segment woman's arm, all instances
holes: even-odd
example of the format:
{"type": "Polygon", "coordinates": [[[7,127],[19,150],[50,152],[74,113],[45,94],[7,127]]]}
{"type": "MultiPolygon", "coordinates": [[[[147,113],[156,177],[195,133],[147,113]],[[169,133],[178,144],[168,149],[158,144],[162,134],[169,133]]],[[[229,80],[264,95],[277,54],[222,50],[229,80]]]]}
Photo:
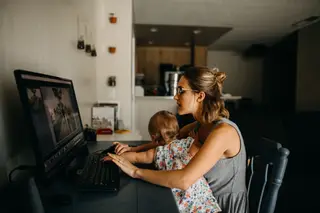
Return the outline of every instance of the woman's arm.
{"type": "MultiPolygon", "coordinates": [[[[137,168],[131,173],[133,177],[142,179],[151,183],[171,188],[178,188],[184,190],[188,188],[197,180],[211,169],[221,157],[227,156],[226,155],[231,150],[236,146],[240,145],[240,140],[238,134],[234,128],[227,124],[221,124],[208,136],[204,144],[196,155],[192,159],[190,162],[184,169],[172,171],[157,171],[142,169],[137,168]]],[[[237,152],[232,154],[237,154],[237,152]]]]}
{"type": "Polygon", "coordinates": [[[179,138],[181,139],[186,138],[188,137],[190,132],[196,127],[197,122],[192,122],[194,123],[191,123],[187,125],[180,129],[179,134],[179,138]]]}

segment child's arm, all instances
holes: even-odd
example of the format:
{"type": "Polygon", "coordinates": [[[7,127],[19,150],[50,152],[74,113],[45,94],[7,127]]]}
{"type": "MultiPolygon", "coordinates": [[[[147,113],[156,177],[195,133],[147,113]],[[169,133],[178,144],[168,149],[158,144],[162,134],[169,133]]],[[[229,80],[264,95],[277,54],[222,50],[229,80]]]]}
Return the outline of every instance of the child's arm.
{"type": "Polygon", "coordinates": [[[133,163],[142,163],[149,164],[153,162],[155,153],[155,149],[149,149],[148,151],[142,152],[127,152],[122,154],[121,156],[122,156],[128,160],[133,163]]]}
{"type": "Polygon", "coordinates": [[[156,148],[156,147],[160,145],[161,144],[153,143],[155,142],[151,142],[147,144],[143,144],[136,147],[131,147],[132,152],[140,152],[145,151],[156,148]]]}
{"type": "MultiPolygon", "coordinates": [[[[120,155],[132,163],[140,163],[149,164],[153,162],[155,153],[155,149],[149,149],[148,151],[142,152],[127,152],[120,155]]],[[[102,161],[106,161],[111,160],[109,156],[105,156],[107,157],[102,158],[102,161]]]]}
{"type": "Polygon", "coordinates": [[[154,142],[151,142],[147,144],[143,144],[136,147],[131,147],[126,144],[124,144],[117,142],[112,143],[116,145],[115,152],[116,154],[120,155],[126,152],[139,152],[146,151],[150,149],[156,148],[156,147],[160,145],[154,142]]]}

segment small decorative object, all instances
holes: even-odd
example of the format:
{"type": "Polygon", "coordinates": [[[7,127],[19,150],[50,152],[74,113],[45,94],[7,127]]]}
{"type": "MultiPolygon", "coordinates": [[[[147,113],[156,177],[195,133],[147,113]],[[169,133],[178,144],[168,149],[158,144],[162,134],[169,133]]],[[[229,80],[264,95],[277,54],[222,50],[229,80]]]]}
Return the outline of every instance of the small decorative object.
{"type": "Polygon", "coordinates": [[[83,36],[79,36],[81,37],[79,38],[77,43],[77,47],[79,50],[83,50],[85,47],[84,39],[83,36]]]}
{"type": "Polygon", "coordinates": [[[113,24],[117,23],[117,18],[114,13],[110,13],[110,15],[109,20],[111,24],[113,24]]]}
{"type": "Polygon", "coordinates": [[[87,53],[91,53],[91,45],[90,44],[86,44],[85,47],[85,52],[87,53]]]}
{"type": "Polygon", "coordinates": [[[105,129],[109,128],[113,131],[118,129],[118,125],[119,111],[120,104],[115,102],[107,102],[105,103],[97,103],[93,105],[92,110],[92,118],[91,122],[92,128],[99,130],[100,129],[105,129]]]}
{"type": "Polygon", "coordinates": [[[115,128],[115,119],[116,121],[115,114],[116,116],[115,108],[113,107],[105,106],[101,106],[97,105],[92,108],[92,127],[97,130],[97,133],[101,132],[98,130],[112,130],[109,132],[113,132],[115,128]]]}
{"type": "Polygon", "coordinates": [[[94,45],[92,45],[91,51],[91,55],[92,57],[96,57],[97,55],[96,50],[94,45]]]}
{"type": "Polygon", "coordinates": [[[85,51],[87,53],[91,53],[91,45],[89,39],[87,25],[85,25],[85,40],[86,38],[85,51]]]}
{"type": "Polygon", "coordinates": [[[117,86],[116,85],[116,76],[110,76],[108,79],[108,86],[113,87],[117,86]]]}
{"type": "Polygon", "coordinates": [[[79,18],[80,19],[78,15],[77,18],[77,35],[78,39],[77,44],[77,49],[82,50],[86,47],[85,46],[84,37],[82,33],[80,33],[80,22],[79,18]]]}
{"type": "Polygon", "coordinates": [[[109,52],[109,53],[114,54],[116,51],[116,47],[111,46],[108,48],[109,52]]]}

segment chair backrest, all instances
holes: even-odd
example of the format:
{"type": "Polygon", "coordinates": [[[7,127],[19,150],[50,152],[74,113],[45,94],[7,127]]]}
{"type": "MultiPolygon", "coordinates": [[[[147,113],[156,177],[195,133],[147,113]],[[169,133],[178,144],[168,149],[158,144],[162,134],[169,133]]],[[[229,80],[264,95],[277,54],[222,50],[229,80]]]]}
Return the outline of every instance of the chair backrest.
{"type": "Polygon", "coordinates": [[[288,159],[289,151],[288,149],[282,147],[281,144],[266,138],[262,138],[254,149],[248,165],[248,171],[247,175],[248,179],[248,193],[249,205],[250,213],[273,213],[276,205],[278,194],[279,189],[282,183],[286,168],[288,159]]]}

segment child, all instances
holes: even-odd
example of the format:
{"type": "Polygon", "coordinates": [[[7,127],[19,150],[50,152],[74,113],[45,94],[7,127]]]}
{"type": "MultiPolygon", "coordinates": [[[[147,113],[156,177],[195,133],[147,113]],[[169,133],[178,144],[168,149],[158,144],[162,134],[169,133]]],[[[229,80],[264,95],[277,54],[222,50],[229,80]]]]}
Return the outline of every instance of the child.
{"type": "MultiPolygon", "coordinates": [[[[154,143],[163,145],[149,150],[145,152],[127,152],[121,155],[132,163],[150,163],[154,162],[155,166],[160,170],[176,170],[181,169],[186,166],[198,149],[192,146],[192,154],[190,148],[193,143],[193,138],[189,137],[187,139],[177,140],[179,129],[178,123],[176,117],[171,113],[167,111],[160,111],[151,117],[148,127],[149,133],[154,143]]],[[[180,212],[201,212],[205,213],[209,212],[211,213],[220,212],[221,210],[216,200],[213,196],[212,192],[207,182],[204,177],[203,177],[198,180],[186,190],[182,190],[174,188],[172,190],[180,212]]],[[[107,156],[104,160],[108,160],[107,156]]]]}

